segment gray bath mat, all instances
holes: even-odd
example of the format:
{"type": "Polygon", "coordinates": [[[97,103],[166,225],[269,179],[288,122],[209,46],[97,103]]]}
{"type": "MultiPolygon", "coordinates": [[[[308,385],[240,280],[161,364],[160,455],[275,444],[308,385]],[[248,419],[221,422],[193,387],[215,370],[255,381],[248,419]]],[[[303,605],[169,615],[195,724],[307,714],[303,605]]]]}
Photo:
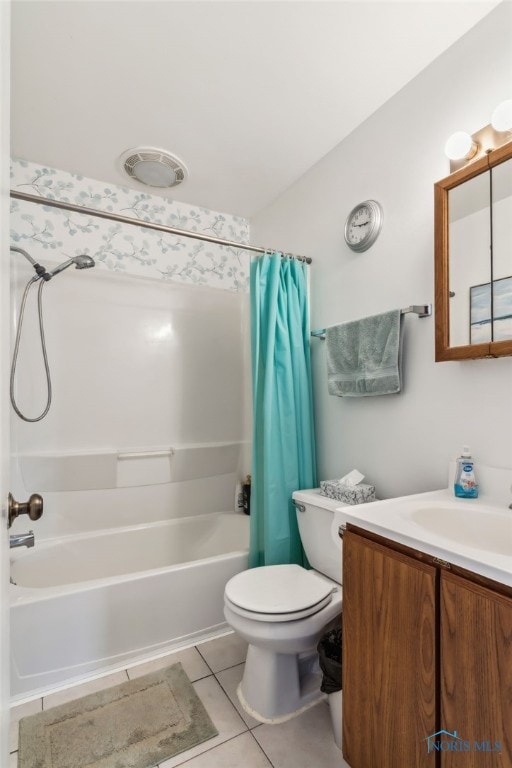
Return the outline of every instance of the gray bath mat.
{"type": "Polygon", "coordinates": [[[203,705],[179,662],[165,669],[22,719],[20,725],[18,768],[149,768],[218,734],[203,705]]]}

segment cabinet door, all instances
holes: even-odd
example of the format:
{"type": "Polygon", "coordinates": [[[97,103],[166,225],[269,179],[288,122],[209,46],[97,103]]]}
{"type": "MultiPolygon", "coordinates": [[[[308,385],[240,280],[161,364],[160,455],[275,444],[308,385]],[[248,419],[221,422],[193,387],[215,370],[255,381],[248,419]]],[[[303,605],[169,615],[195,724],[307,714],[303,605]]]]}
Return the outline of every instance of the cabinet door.
{"type": "Polygon", "coordinates": [[[343,756],[352,768],[434,768],[435,757],[428,753],[425,739],[435,732],[435,671],[436,667],[435,604],[436,569],[347,530],[343,540],[343,756]]]}
{"type": "Polygon", "coordinates": [[[512,768],[512,600],[452,574],[443,572],[441,582],[441,727],[463,739],[466,744],[464,752],[448,751],[442,753],[442,768],[512,768]],[[494,751],[496,741],[500,742],[501,751],[494,751]]]}

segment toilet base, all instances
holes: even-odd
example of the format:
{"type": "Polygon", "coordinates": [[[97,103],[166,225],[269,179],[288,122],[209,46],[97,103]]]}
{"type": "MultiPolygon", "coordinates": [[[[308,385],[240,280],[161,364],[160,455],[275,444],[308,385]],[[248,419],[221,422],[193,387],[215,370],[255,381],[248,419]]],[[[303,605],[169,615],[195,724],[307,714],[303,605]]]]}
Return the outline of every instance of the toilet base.
{"type": "Polygon", "coordinates": [[[280,654],[249,644],[243,679],[237,689],[237,694],[241,704],[246,712],[259,721],[264,723],[275,724],[289,720],[315,705],[327,697],[320,690],[322,676],[316,651],[298,654],[280,654]]]}
{"type": "Polygon", "coordinates": [[[300,709],[279,717],[270,718],[266,718],[251,708],[244,698],[242,690],[242,684],[240,683],[237,688],[237,696],[245,712],[255,719],[266,724],[279,724],[290,720],[316,705],[321,701],[325,700],[328,696],[319,691],[317,696],[308,703],[303,705],[300,709]]]}

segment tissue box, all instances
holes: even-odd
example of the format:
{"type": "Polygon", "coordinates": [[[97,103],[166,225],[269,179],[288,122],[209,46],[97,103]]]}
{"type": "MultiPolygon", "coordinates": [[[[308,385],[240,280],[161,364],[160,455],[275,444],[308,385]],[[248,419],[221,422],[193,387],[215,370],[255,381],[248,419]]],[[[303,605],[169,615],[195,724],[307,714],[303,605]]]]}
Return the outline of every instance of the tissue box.
{"type": "Polygon", "coordinates": [[[329,498],[338,500],[349,505],[354,505],[374,501],[375,499],[375,486],[362,483],[355,485],[342,484],[339,480],[320,481],[320,494],[329,498]]]}

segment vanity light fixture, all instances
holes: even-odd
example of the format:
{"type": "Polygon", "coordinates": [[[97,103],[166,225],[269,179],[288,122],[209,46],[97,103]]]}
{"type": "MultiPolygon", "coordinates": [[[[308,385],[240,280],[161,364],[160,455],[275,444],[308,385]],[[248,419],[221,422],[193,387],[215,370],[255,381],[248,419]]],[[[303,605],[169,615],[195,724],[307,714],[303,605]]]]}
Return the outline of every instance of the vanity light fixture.
{"type": "Polygon", "coordinates": [[[499,132],[508,132],[512,131],[512,99],[509,99],[498,105],[494,111],[491,118],[491,124],[494,129],[499,132]]]}
{"type": "Polygon", "coordinates": [[[463,131],[458,131],[450,136],[445,146],[445,154],[450,160],[450,173],[459,170],[471,161],[478,160],[493,150],[498,148],[509,142],[512,131],[512,98],[499,104],[494,111],[490,123],[471,135],[463,131]]]}
{"type": "Polygon", "coordinates": [[[478,143],[474,141],[471,135],[466,132],[458,131],[450,136],[445,146],[445,155],[451,160],[469,160],[473,158],[477,152],[479,147],[478,143]]]}

